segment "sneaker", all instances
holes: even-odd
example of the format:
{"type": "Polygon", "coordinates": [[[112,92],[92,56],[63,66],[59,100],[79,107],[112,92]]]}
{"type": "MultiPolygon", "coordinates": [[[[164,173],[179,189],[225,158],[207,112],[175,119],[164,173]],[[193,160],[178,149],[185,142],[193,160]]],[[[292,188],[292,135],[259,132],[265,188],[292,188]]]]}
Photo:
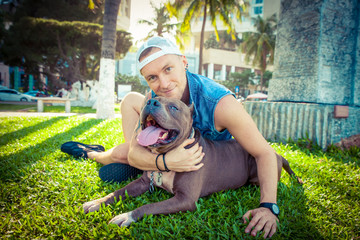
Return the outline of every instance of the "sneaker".
{"type": "Polygon", "coordinates": [[[136,177],[137,175],[142,173],[143,171],[126,164],[118,163],[111,163],[100,168],[99,172],[99,176],[103,181],[108,182],[113,182],[120,183],[129,179],[129,178],[136,177]]]}
{"type": "Polygon", "coordinates": [[[61,151],[68,154],[73,156],[76,158],[88,158],[88,157],[87,153],[93,151],[100,152],[104,152],[105,150],[105,148],[103,146],[99,145],[89,145],[78,142],[70,141],[61,145],[61,151]]]}

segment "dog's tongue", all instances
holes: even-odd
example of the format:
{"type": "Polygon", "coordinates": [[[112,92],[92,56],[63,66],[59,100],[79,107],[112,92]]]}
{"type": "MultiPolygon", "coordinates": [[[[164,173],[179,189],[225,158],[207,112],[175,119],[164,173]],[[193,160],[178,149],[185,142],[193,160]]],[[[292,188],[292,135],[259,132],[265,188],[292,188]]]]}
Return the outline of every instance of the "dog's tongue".
{"type": "Polygon", "coordinates": [[[168,132],[164,129],[152,126],[149,126],[140,132],[137,139],[138,143],[143,146],[147,146],[155,144],[162,135],[163,133],[168,132]]]}

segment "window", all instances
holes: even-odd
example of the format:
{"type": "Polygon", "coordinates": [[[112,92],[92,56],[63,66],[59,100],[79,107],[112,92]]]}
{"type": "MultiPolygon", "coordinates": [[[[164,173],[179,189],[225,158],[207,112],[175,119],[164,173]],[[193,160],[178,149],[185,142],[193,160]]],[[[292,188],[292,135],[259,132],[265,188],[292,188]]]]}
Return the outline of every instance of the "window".
{"type": "Polygon", "coordinates": [[[264,13],[263,12],[262,7],[263,9],[262,5],[261,7],[254,7],[254,14],[257,15],[264,13]]]}
{"type": "Polygon", "coordinates": [[[263,0],[255,0],[255,4],[262,4],[263,2],[263,0]]]}
{"type": "Polygon", "coordinates": [[[221,77],[221,71],[220,70],[216,71],[215,69],[214,74],[214,79],[217,80],[222,80],[221,77]]]}
{"type": "Polygon", "coordinates": [[[131,4],[130,0],[126,0],[125,7],[125,14],[129,19],[130,17],[130,4],[131,4]]]}
{"type": "Polygon", "coordinates": [[[17,94],[17,92],[12,90],[0,90],[0,92],[10,94],[17,94]]]}

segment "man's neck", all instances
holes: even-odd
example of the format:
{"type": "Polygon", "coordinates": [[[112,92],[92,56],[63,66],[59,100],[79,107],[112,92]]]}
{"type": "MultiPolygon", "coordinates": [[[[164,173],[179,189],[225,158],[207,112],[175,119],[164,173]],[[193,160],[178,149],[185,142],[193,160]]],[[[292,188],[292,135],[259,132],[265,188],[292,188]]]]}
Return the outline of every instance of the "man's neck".
{"type": "Polygon", "coordinates": [[[189,87],[187,82],[185,89],[184,88],[184,92],[182,96],[181,101],[188,105],[190,104],[190,100],[189,87]]]}

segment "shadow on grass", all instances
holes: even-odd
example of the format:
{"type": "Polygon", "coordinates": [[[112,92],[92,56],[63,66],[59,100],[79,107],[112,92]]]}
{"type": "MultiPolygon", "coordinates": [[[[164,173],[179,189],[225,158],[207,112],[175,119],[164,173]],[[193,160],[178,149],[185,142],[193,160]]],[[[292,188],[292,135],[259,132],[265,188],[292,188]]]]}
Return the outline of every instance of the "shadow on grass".
{"type": "Polygon", "coordinates": [[[26,109],[35,108],[36,108],[36,103],[30,103],[22,105],[23,104],[9,104],[1,103],[0,101],[0,112],[17,111],[26,109]]]}
{"type": "Polygon", "coordinates": [[[334,145],[329,145],[326,149],[322,149],[317,143],[307,138],[303,138],[296,141],[290,139],[283,141],[293,149],[300,151],[308,156],[312,156],[322,158],[325,156],[328,158],[331,158],[338,162],[345,163],[354,163],[358,168],[360,165],[360,148],[355,146],[348,149],[342,149],[334,145]]]}
{"type": "MultiPolygon", "coordinates": [[[[69,141],[73,138],[82,134],[91,128],[97,125],[104,120],[98,119],[90,119],[83,122],[67,131],[53,136],[38,144],[31,146],[29,146],[20,151],[13,154],[4,154],[0,159],[0,180],[4,181],[17,181],[26,174],[26,168],[37,162],[40,159],[48,157],[51,161],[51,157],[50,155],[56,151],[60,151],[60,147],[64,142],[69,141]]],[[[48,126],[60,120],[62,118],[56,118],[45,122],[44,125],[40,124],[30,127],[31,131],[39,130],[48,126]]],[[[16,135],[18,135],[22,130],[18,130],[16,135]]],[[[29,129],[25,132],[28,133],[29,129]]]]}
{"type": "Polygon", "coordinates": [[[278,185],[278,202],[280,209],[285,214],[281,215],[280,222],[279,234],[281,239],[323,239],[322,234],[318,231],[318,227],[311,217],[309,206],[310,201],[305,194],[304,185],[299,184],[295,178],[293,178],[290,185],[288,186],[280,182],[278,185]]]}
{"type": "Polygon", "coordinates": [[[47,128],[59,121],[64,119],[67,117],[54,117],[56,118],[51,118],[48,120],[39,122],[39,123],[32,126],[26,127],[23,128],[9,133],[3,134],[5,135],[0,136],[0,146],[6,145],[18,139],[25,138],[26,136],[31,134],[42,129],[47,128]]]}
{"type": "MultiPolygon", "coordinates": [[[[248,235],[244,233],[247,224],[242,224],[242,216],[248,210],[257,208],[259,203],[260,191],[259,186],[247,185],[238,189],[221,191],[199,199],[197,203],[197,209],[193,212],[175,213],[171,216],[160,215],[156,216],[149,216],[139,221],[136,226],[136,232],[133,232],[135,238],[140,231],[147,232],[148,223],[159,222],[162,227],[162,231],[172,231],[170,227],[180,221],[190,226],[192,230],[181,230],[182,238],[191,240],[193,232],[199,232],[203,231],[205,235],[211,234],[212,238],[228,236],[227,238],[256,239],[248,235]],[[237,231],[233,232],[234,228],[237,231]]],[[[295,178],[290,180],[290,184],[279,183],[278,202],[281,211],[280,220],[280,224],[273,239],[325,239],[318,230],[319,226],[311,217],[309,206],[310,201],[306,196],[304,192],[304,186],[298,183],[295,178]]],[[[122,200],[122,204],[113,204],[110,208],[114,216],[118,212],[128,212],[146,204],[163,201],[173,196],[164,190],[157,189],[151,194],[148,192],[133,198],[122,200]]],[[[99,182],[98,185],[100,189],[106,189],[106,193],[100,196],[100,198],[128,184],[129,182],[118,184],[99,182]]]]}

